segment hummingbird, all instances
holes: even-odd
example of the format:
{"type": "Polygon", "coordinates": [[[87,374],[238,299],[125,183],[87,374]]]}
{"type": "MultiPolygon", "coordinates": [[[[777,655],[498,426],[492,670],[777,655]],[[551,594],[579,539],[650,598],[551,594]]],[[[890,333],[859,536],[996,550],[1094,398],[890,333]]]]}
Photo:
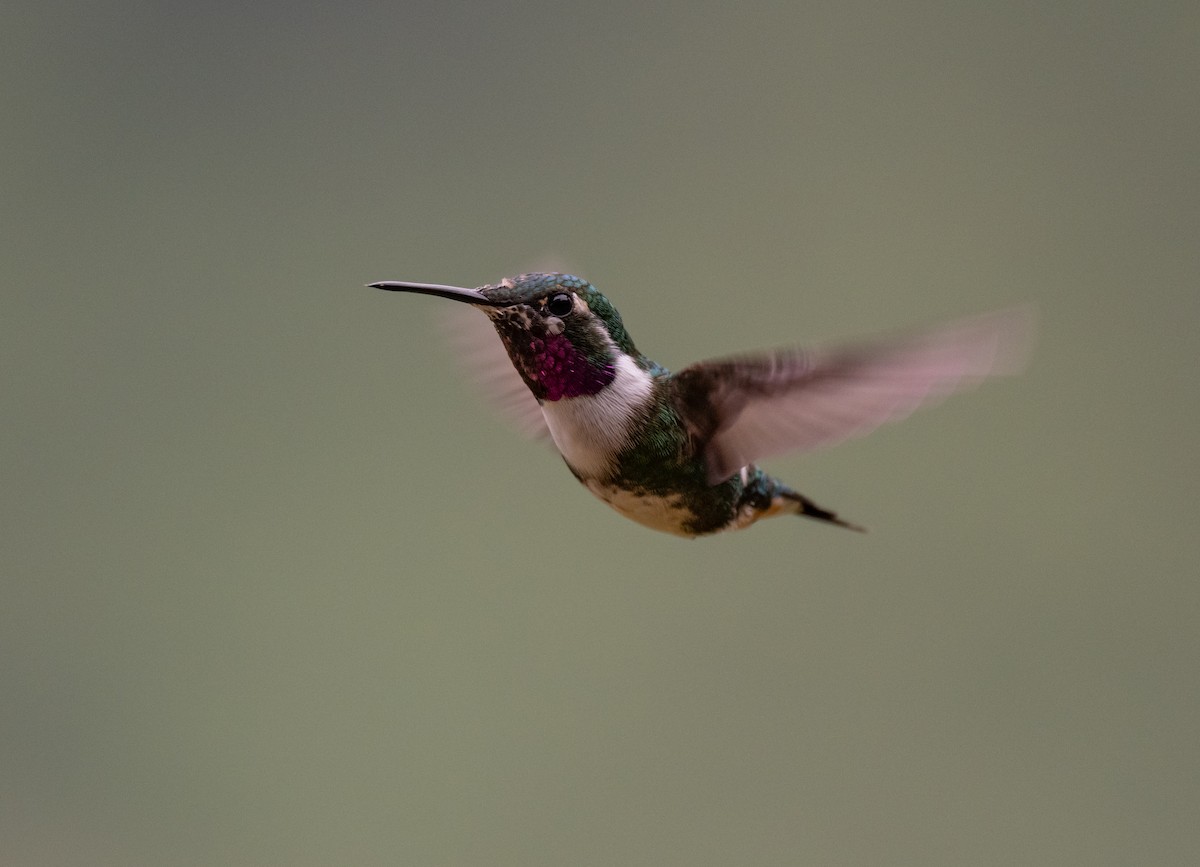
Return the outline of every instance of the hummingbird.
{"type": "Polygon", "coordinates": [[[430,295],[468,304],[486,316],[499,340],[484,327],[471,354],[490,390],[525,433],[550,440],[578,481],[620,514],[653,529],[691,538],[744,528],[761,519],[781,515],[798,515],[854,530],[864,530],[757,467],[756,461],[786,452],[809,450],[862,434],[994,373],[1010,372],[1029,327],[1030,314],[1024,307],[986,314],[906,336],[881,338],[825,349],[786,348],[698,362],[673,373],[638,351],[616,307],[587,280],[564,273],[528,273],[477,288],[410,282],[377,282],[370,288],[430,295]]]}

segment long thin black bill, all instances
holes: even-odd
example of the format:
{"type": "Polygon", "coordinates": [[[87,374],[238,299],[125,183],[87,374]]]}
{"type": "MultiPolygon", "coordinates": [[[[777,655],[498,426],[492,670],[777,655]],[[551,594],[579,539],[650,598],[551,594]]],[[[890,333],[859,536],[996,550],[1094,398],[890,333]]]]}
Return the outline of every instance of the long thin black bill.
{"type": "Polygon", "coordinates": [[[375,288],[388,291],[409,292],[436,296],[478,305],[497,306],[496,302],[490,300],[476,289],[457,287],[438,284],[387,281],[368,284],[370,288],[375,288]]]}

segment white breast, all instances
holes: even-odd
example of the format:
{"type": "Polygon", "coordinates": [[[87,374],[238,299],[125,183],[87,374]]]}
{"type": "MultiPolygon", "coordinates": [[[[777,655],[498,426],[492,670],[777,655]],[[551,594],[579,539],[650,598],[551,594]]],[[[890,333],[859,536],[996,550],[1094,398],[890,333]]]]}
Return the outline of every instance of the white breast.
{"type": "Polygon", "coordinates": [[[615,379],[595,395],[543,402],[542,410],[555,445],[574,471],[585,479],[602,478],[612,471],[614,457],[628,444],[632,422],[644,409],[652,394],[652,380],[649,374],[637,366],[630,357],[620,353],[617,357],[615,379]]]}

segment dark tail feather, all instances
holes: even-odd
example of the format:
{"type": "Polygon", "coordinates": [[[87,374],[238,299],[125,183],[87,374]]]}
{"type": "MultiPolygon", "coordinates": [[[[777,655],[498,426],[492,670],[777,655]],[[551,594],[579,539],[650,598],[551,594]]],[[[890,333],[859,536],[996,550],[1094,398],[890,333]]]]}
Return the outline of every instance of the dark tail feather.
{"type": "Polygon", "coordinates": [[[866,528],[840,518],[835,512],[822,508],[804,495],[789,489],[783,489],[778,491],[779,496],[796,504],[796,512],[801,515],[833,524],[858,532],[866,533],[866,528]]]}

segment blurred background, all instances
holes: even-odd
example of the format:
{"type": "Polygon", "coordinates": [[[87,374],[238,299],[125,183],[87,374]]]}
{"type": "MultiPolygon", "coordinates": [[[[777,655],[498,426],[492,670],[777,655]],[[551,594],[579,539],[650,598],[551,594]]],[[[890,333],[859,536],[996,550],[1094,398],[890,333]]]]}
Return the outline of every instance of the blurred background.
{"type": "Polygon", "coordinates": [[[1192,865],[1200,855],[1200,599],[1196,453],[1200,304],[1200,7],[1191,2],[587,4],[18,3],[2,13],[2,238],[0,629],[0,863],[7,865],[965,865],[1192,865]],[[851,336],[1033,301],[1041,316],[1031,369],[838,449],[767,464],[813,498],[872,529],[866,537],[799,520],[768,521],[740,534],[688,542],[630,524],[586,494],[553,454],[510,433],[462,379],[435,325],[442,301],[364,289],[381,278],[478,285],[546,266],[583,274],[614,300],[643,351],[669,367],[740,349],[851,336]]]}

